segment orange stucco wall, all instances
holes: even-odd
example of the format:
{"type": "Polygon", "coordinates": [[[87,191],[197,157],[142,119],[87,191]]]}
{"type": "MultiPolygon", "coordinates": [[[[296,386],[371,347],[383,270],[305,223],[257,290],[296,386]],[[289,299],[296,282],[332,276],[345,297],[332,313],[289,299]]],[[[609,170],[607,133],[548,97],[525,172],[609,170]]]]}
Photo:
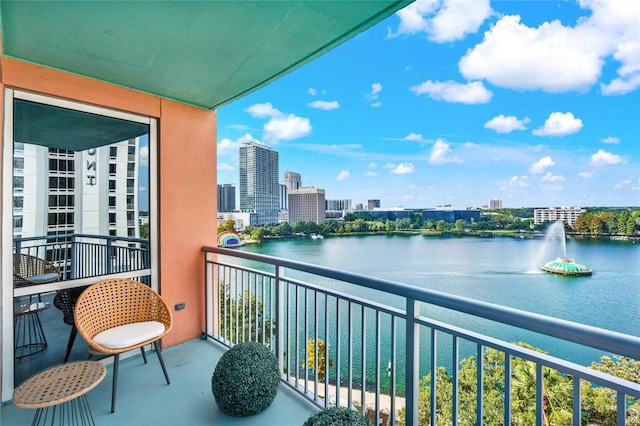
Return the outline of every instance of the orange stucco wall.
{"type": "Polygon", "coordinates": [[[163,339],[164,346],[171,346],[197,337],[203,332],[204,304],[204,272],[202,246],[214,244],[216,236],[216,113],[122,87],[74,75],[0,56],[1,85],[14,88],[158,118],[159,150],[159,200],[160,292],[173,312],[174,324],[172,332],[163,339]],[[173,311],[174,304],[185,302],[186,310],[173,311]]]}

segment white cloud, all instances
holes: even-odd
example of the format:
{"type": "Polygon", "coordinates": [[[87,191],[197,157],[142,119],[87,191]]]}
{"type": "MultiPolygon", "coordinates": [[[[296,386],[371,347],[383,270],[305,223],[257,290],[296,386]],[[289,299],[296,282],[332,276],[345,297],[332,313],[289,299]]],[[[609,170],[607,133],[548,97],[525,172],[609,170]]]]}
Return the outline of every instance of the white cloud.
{"type": "Polygon", "coordinates": [[[417,134],[412,132],[404,138],[405,140],[410,141],[415,141],[420,142],[424,141],[422,134],[417,134]]]}
{"type": "Polygon", "coordinates": [[[379,165],[377,164],[378,163],[372,162],[368,164],[368,167],[373,168],[377,167],[379,165]]]}
{"type": "Polygon", "coordinates": [[[552,173],[551,172],[547,172],[541,179],[542,182],[552,183],[563,182],[566,180],[563,175],[552,175],[552,173]]]}
{"type": "Polygon", "coordinates": [[[316,96],[317,94],[317,90],[313,88],[309,88],[307,92],[309,94],[312,96],[316,96]]]}
{"type": "Polygon", "coordinates": [[[343,181],[349,178],[350,176],[350,172],[346,170],[342,170],[336,177],[336,180],[341,181],[343,181]]]}
{"type": "Polygon", "coordinates": [[[339,103],[336,101],[326,101],[318,100],[307,104],[307,106],[311,107],[312,108],[321,109],[327,111],[339,108],[339,103]]]}
{"type": "Polygon", "coordinates": [[[486,122],[484,125],[485,128],[493,130],[499,133],[509,133],[515,130],[527,130],[525,125],[529,123],[530,119],[526,117],[521,120],[514,116],[506,116],[501,114],[486,122]]]}
{"type": "Polygon", "coordinates": [[[268,122],[263,125],[263,139],[275,142],[282,140],[294,140],[311,134],[312,127],[308,118],[300,117],[293,114],[285,114],[273,107],[271,103],[265,103],[261,104],[255,104],[244,110],[256,118],[271,118],[268,122]]]}
{"type": "Polygon", "coordinates": [[[524,188],[529,186],[528,178],[529,177],[525,175],[520,177],[516,175],[509,179],[508,186],[513,187],[515,187],[524,188]]]}
{"type": "Polygon", "coordinates": [[[288,116],[277,118],[273,118],[264,125],[264,137],[268,140],[292,140],[307,136],[311,133],[312,128],[309,119],[289,114],[288,116]]]}
{"type": "Polygon", "coordinates": [[[542,158],[531,166],[529,170],[530,170],[530,172],[534,174],[538,174],[543,173],[546,169],[555,165],[555,163],[550,156],[547,156],[542,158]]]}
{"type": "Polygon", "coordinates": [[[147,167],[149,164],[149,147],[147,146],[141,146],[139,151],[140,161],[140,166],[143,167],[147,167]]]}
{"type": "Polygon", "coordinates": [[[533,130],[532,134],[539,136],[566,136],[577,132],[581,130],[583,126],[582,120],[574,117],[574,115],[570,112],[565,113],[555,112],[550,114],[550,115],[545,122],[544,126],[537,129],[533,130]]]}
{"type": "Polygon", "coordinates": [[[469,51],[459,62],[460,73],[467,79],[484,79],[497,86],[521,90],[541,90],[554,93],[573,91],[586,91],[601,78],[604,65],[610,58],[621,64],[617,71],[618,77],[609,83],[601,83],[601,92],[605,95],[625,94],[640,87],[640,26],[637,19],[640,14],[640,2],[624,0],[608,1],[578,0],[578,4],[586,10],[583,17],[573,26],[565,26],[558,20],[543,23],[535,28],[522,24],[520,16],[504,16],[484,34],[484,40],[469,51]]]}
{"type": "Polygon", "coordinates": [[[450,80],[445,82],[441,82],[428,80],[419,85],[409,88],[415,95],[427,94],[431,99],[453,103],[474,104],[483,104],[487,103],[491,100],[493,93],[484,87],[483,83],[479,81],[470,82],[465,84],[461,84],[450,80]]]}
{"type": "Polygon", "coordinates": [[[615,137],[609,137],[601,139],[601,142],[608,144],[618,144],[622,141],[619,138],[615,137]]]}
{"type": "Polygon", "coordinates": [[[632,183],[632,180],[630,179],[625,179],[625,180],[618,182],[615,184],[613,186],[614,189],[620,189],[632,183]]]}
{"type": "Polygon", "coordinates": [[[626,162],[621,156],[607,152],[601,149],[599,151],[591,156],[591,164],[595,166],[612,165],[620,164],[626,162]]]}
{"type": "Polygon", "coordinates": [[[384,168],[389,169],[394,169],[396,166],[396,164],[392,163],[387,163],[384,167],[384,168]]]}
{"type": "Polygon", "coordinates": [[[410,174],[414,173],[414,166],[412,163],[406,162],[401,164],[400,164],[395,167],[391,172],[395,174],[410,174]]]}
{"type": "Polygon", "coordinates": [[[376,177],[379,175],[375,172],[371,171],[368,171],[364,173],[365,176],[370,177],[376,177]]]}
{"type": "Polygon", "coordinates": [[[232,166],[228,164],[224,163],[218,163],[217,166],[218,171],[232,171],[236,169],[232,166]]]}
{"type": "MultiPolygon", "coordinates": [[[[640,72],[636,72],[635,74],[627,78],[617,78],[613,80],[608,84],[601,83],[601,91],[603,95],[613,96],[616,95],[623,95],[633,91],[640,87],[640,72]]],[[[640,49],[640,45],[636,48],[640,49]]]]}
{"type": "Polygon", "coordinates": [[[579,175],[578,176],[582,178],[590,178],[594,175],[590,172],[581,172],[577,174],[579,175]]]}
{"type": "Polygon", "coordinates": [[[369,102],[370,106],[375,107],[379,107],[383,104],[379,101],[378,102],[379,94],[382,90],[382,85],[379,83],[373,83],[371,86],[371,91],[367,94],[365,94],[365,99],[369,102]]]}
{"type": "Polygon", "coordinates": [[[249,113],[252,117],[257,118],[264,118],[280,116],[283,114],[280,111],[273,107],[272,104],[267,102],[262,104],[255,104],[247,108],[245,111],[249,113]]]}
{"type": "Polygon", "coordinates": [[[475,1],[455,0],[419,0],[399,11],[397,15],[400,19],[400,24],[395,34],[388,28],[388,38],[396,37],[402,34],[413,34],[425,32],[430,40],[441,43],[464,39],[465,35],[476,33],[482,24],[490,15],[492,11],[488,0],[475,1]]]}
{"type": "Polygon", "coordinates": [[[463,161],[456,157],[450,158],[446,158],[451,151],[450,145],[442,140],[437,140],[433,146],[430,153],[429,160],[428,160],[430,164],[441,164],[451,162],[459,163],[463,161]]]}
{"type": "Polygon", "coordinates": [[[217,147],[217,151],[218,155],[236,155],[241,145],[246,142],[257,141],[252,135],[247,133],[234,141],[227,138],[224,138],[218,142],[217,147]]]}

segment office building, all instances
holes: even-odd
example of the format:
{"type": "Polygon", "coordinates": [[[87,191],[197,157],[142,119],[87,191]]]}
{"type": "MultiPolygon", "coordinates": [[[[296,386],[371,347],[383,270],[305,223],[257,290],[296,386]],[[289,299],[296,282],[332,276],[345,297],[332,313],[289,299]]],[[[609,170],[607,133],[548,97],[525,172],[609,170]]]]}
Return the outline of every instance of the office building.
{"type": "Polygon", "coordinates": [[[489,202],[489,209],[493,210],[502,209],[502,203],[501,199],[491,199],[489,202]]]}
{"type": "Polygon", "coordinates": [[[380,200],[378,199],[369,199],[367,205],[367,210],[373,210],[376,208],[380,208],[381,206],[380,200]]]}
{"type": "Polygon", "coordinates": [[[284,184],[288,191],[300,189],[302,186],[301,174],[289,171],[285,171],[284,176],[284,184]]]}
{"type": "Polygon", "coordinates": [[[580,207],[564,207],[554,208],[534,209],[534,224],[540,224],[546,222],[554,222],[560,220],[566,222],[571,226],[573,226],[577,218],[582,213],[587,211],[580,207]]]}
{"type": "Polygon", "coordinates": [[[280,188],[278,180],[279,170],[279,160],[278,153],[265,145],[255,142],[243,143],[239,150],[239,176],[240,212],[256,213],[250,217],[252,221],[250,225],[254,226],[277,223],[280,206],[280,188]]]}
{"type": "Polygon", "coordinates": [[[339,219],[345,217],[343,216],[352,211],[352,200],[348,199],[343,199],[339,200],[326,200],[325,205],[326,213],[326,217],[329,218],[339,219]]]}
{"type": "Polygon", "coordinates": [[[444,221],[452,224],[456,221],[460,219],[467,221],[480,221],[480,209],[454,209],[448,206],[444,207],[438,207],[435,209],[431,209],[423,210],[423,221],[426,221],[430,219],[435,221],[444,220],[444,221]]]}
{"type": "Polygon", "coordinates": [[[236,188],[235,184],[218,184],[217,189],[217,196],[218,212],[233,212],[236,208],[236,188]]]}
{"type": "Polygon", "coordinates": [[[289,191],[288,197],[289,213],[289,222],[294,223],[300,220],[320,223],[324,221],[326,212],[325,207],[325,190],[312,187],[301,187],[301,188],[289,191]]]}

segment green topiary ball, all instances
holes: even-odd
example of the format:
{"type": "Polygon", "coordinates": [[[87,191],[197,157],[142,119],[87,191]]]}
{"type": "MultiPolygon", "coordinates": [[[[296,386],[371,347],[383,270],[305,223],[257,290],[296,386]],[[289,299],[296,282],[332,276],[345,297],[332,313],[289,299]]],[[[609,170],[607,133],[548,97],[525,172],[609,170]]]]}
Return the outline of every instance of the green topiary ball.
{"type": "Polygon", "coordinates": [[[366,417],[354,410],[343,407],[330,407],[332,408],[327,408],[311,416],[302,426],[371,426],[371,422],[366,417]]]}
{"type": "Polygon", "coordinates": [[[238,344],[226,352],[220,359],[212,375],[212,390],[214,398],[219,408],[225,413],[231,416],[241,417],[254,415],[263,411],[272,403],[276,395],[280,381],[280,375],[277,357],[265,346],[255,342],[247,342],[238,344]]]}

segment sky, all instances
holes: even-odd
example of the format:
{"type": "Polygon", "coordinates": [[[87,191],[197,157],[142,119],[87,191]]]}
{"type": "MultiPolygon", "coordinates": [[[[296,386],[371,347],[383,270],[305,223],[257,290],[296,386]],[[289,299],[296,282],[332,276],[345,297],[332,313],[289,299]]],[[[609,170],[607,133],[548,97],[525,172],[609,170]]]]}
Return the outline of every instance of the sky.
{"type": "Polygon", "coordinates": [[[618,206],[640,206],[640,1],[621,0],[539,1],[431,0],[417,1],[326,54],[261,89],[218,110],[217,183],[238,183],[238,148],[243,142],[258,141],[279,152],[280,183],[286,170],[302,174],[302,185],[325,189],[327,199],[351,199],[353,205],[379,198],[382,208],[425,208],[447,205],[463,208],[487,205],[490,199],[502,199],[503,207],[618,206]]]}

